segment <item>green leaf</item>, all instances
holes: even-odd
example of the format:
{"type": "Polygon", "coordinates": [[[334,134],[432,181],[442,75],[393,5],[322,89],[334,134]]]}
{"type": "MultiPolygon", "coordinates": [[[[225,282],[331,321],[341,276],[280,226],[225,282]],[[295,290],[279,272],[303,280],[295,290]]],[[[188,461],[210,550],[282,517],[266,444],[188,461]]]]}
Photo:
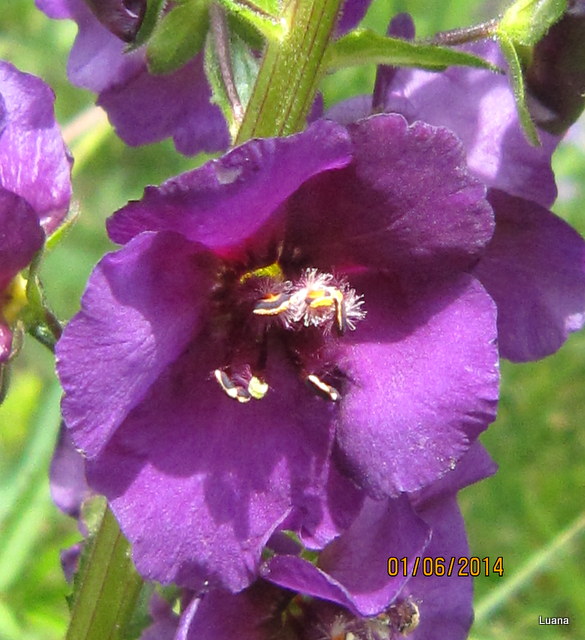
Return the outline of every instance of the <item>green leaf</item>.
{"type": "Polygon", "coordinates": [[[544,36],[551,26],[561,18],[567,6],[567,0],[519,0],[506,10],[498,26],[498,32],[516,44],[533,45],[544,36]]]}
{"type": "Polygon", "coordinates": [[[286,32],[286,26],[285,22],[281,17],[281,4],[279,0],[218,0],[224,6],[228,13],[236,15],[240,17],[256,28],[263,36],[272,41],[280,41],[286,32]]]}
{"type": "Polygon", "coordinates": [[[529,112],[526,102],[526,90],[520,60],[514,42],[503,33],[499,33],[498,38],[503,53],[508,63],[511,82],[519,118],[525,134],[530,143],[535,146],[540,146],[540,142],[537,131],[529,112]]]}
{"type": "Polygon", "coordinates": [[[129,51],[133,51],[147,42],[153,33],[162,14],[167,3],[167,0],[147,0],[147,8],[142,23],[134,41],[127,49],[129,51]]]}
{"type": "Polygon", "coordinates": [[[327,54],[327,68],[334,69],[365,64],[382,64],[399,66],[420,67],[432,70],[442,70],[452,65],[459,65],[484,68],[499,72],[497,67],[479,57],[449,48],[426,44],[421,44],[400,39],[382,36],[370,30],[364,29],[359,29],[348,34],[330,45],[327,54]]]}
{"type": "Polygon", "coordinates": [[[203,47],[209,26],[208,5],[208,0],[188,0],[177,5],[160,20],[156,26],[149,41],[147,49],[147,60],[149,71],[154,74],[168,74],[180,68],[196,55],[203,47]]]}

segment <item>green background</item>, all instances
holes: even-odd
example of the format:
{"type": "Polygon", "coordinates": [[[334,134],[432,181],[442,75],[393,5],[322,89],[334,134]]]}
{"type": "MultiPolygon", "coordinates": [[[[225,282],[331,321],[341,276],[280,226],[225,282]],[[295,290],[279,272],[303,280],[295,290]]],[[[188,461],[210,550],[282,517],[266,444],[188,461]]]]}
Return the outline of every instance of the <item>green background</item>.
{"type": "MultiPolygon", "coordinates": [[[[504,558],[504,574],[475,579],[477,619],[472,631],[474,640],[538,638],[585,638],[584,506],[582,498],[585,486],[585,335],[573,335],[559,353],[541,362],[522,365],[503,364],[502,395],[498,419],[482,439],[501,469],[491,478],[462,492],[460,500],[468,527],[472,555],[504,558]],[[538,626],[538,617],[571,617],[571,625],[563,627],[538,626]]],[[[55,380],[52,356],[29,338],[13,370],[10,392],[0,411],[0,640],[51,640],[63,637],[67,623],[66,586],[60,568],[58,550],[79,539],[75,523],[55,510],[48,493],[47,468],[59,424],[59,389],[55,380]]],[[[76,311],[84,284],[93,265],[110,246],[103,223],[106,217],[129,199],[140,197],[145,183],[155,183],[205,160],[179,157],[169,142],[138,149],[126,148],[91,108],[93,95],[68,85],[65,73],[66,59],[76,31],[73,23],[52,21],[35,9],[32,0],[3,1],[0,28],[0,58],[14,62],[20,69],[40,75],[55,89],[57,118],[67,133],[82,115],[91,126],[70,144],[75,157],[74,191],[80,219],[66,238],[48,257],[42,271],[48,297],[59,318],[67,319],[76,311]]],[[[471,24],[497,15],[501,3],[436,0],[400,2],[377,0],[367,15],[367,24],[382,33],[391,15],[407,9],[414,15],[418,36],[428,36],[439,30],[471,24]]],[[[561,193],[554,210],[585,234],[585,126],[578,122],[554,158],[561,193]]],[[[371,91],[374,70],[359,67],[326,78],[323,83],[326,105],[346,96],[371,91]]]]}

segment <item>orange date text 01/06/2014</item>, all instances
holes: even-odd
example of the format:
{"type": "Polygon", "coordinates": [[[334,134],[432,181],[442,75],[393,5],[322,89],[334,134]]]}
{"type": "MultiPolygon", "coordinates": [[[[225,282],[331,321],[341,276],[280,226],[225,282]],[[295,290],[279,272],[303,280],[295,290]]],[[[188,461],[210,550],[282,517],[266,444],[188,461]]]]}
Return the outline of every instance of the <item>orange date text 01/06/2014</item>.
{"type": "Polygon", "coordinates": [[[392,557],[388,557],[387,568],[388,575],[392,577],[401,576],[407,577],[421,575],[429,577],[434,576],[474,576],[497,574],[502,578],[504,571],[504,564],[502,555],[494,558],[486,557],[482,558],[474,556],[450,557],[418,557],[392,557]]]}

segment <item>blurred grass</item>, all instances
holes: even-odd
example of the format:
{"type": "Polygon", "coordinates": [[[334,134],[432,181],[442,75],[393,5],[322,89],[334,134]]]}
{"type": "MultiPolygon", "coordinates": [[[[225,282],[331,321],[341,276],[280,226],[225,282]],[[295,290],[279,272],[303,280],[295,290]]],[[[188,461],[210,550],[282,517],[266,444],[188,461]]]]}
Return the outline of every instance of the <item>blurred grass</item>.
{"type": "MultiPolygon", "coordinates": [[[[467,522],[473,556],[504,557],[504,575],[476,578],[476,600],[481,616],[471,633],[475,640],[585,638],[585,535],[577,533],[516,588],[513,578],[537,560],[585,510],[582,497],[585,481],[585,432],[581,427],[585,412],[585,333],[573,336],[559,353],[539,363],[520,365],[503,364],[502,398],[497,422],[488,431],[482,440],[501,467],[496,476],[463,492],[461,503],[467,522]],[[538,616],[570,616],[570,627],[538,627],[538,616]],[[503,601],[488,611],[489,598],[505,592],[503,601]]],[[[66,588],[60,571],[58,549],[72,543],[77,536],[74,524],[55,510],[49,499],[46,471],[58,420],[57,398],[52,357],[29,339],[14,369],[11,389],[6,403],[0,409],[0,640],[55,640],[63,636],[67,622],[66,588]]],[[[68,318],[75,312],[88,275],[93,265],[111,246],[105,235],[104,218],[129,199],[139,197],[145,184],[156,183],[202,161],[179,157],[169,141],[136,150],[124,146],[104,123],[96,131],[72,145],[78,159],[74,173],[74,194],[80,208],[80,219],[63,243],[48,256],[43,272],[48,296],[60,318],[68,318]]],[[[15,62],[20,69],[41,75],[57,92],[57,115],[64,128],[93,103],[93,96],[66,83],[65,62],[76,29],[70,23],[49,20],[34,8],[32,0],[13,0],[3,3],[0,36],[0,58],[15,62]]],[[[444,0],[377,0],[367,16],[368,25],[382,32],[392,14],[408,9],[414,16],[419,36],[492,17],[503,3],[444,0]]],[[[577,125],[554,159],[562,192],[555,210],[585,234],[585,126],[577,125]]],[[[355,68],[324,80],[325,103],[372,89],[373,69],[355,68]]]]}

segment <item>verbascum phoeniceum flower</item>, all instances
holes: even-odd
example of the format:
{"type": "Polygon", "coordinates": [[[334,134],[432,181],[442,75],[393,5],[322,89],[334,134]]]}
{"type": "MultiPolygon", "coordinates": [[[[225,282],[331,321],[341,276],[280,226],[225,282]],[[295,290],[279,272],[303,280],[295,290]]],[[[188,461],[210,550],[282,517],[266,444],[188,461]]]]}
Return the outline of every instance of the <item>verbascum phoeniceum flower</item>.
{"type": "Polygon", "coordinates": [[[461,640],[466,638],[472,619],[472,577],[461,567],[459,559],[470,557],[463,522],[455,497],[460,489],[493,473],[495,466],[477,441],[463,457],[455,469],[420,492],[377,501],[359,494],[357,488],[352,488],[356,512],[351,524],[315,558],[315,554],[306,555],[298,543],[278,533],[269,540],[267,557],[260,565],[260,578],[249,587],[236,594],[217,589],[196,594],[181,615],[172,616],[167,607],[154,610],[154,623],[145,633],[144,640],[228,640],[236,636],[245,640],[271,640],[275,638],[298,640],[396,640],[407,636],[415,640],[442,638],[461,640]],[[420,558],[419,567],[414,567],[415,556],[420,558]]]}
{"type": "Polygon", "coordinates": [[[13,333],[21,311],[26,302],[25,281],[19,272],[27,266],[42,247],[46,236],[56,230],[67,214],[71,193],[70,175],[71,160],[56,123],[53,108],[54,96],[50,88],[39,78],[20,71],[8,62],[0,61],[0,364],[7,362],[13,351],[13,333]]]}
{"type": "Polygon", "coordinates": [[[85,454],[88,481],[92,489],[105,495],[132,545],[135,563],[145,577],[193,589],[220,587],[236,592],[251,584],[259,569],[262,549],[278,531],[291,530],[310,548],[323,549],[353,521],[352,491],[378,502],[423,489],[450,471],[495,416],[498,388],[495,303],[472,273],[492,237],[494,221],[483,183],[468,172],[461,143],[449,130],[419,121],[409,125],[402,116],[381,114],[345,126],[323,119],[291,137],[252,140],[201,167],[146,190],[142,199],[119,209],[108,221],[109,235],[123,248],[103,258],[91,276],[79,312],[68,325],[57,347],[58,371],[64,389],[63,414],[75,444],[85,454]]]}
{"type": "MultiPolygon", "coordinates": [[[[136,146],[172,138],[178,151],[188,155],[225,150],[230,142],[227,126],[219,107],[211,101],[211,90],[205,74],[203,52],[199,53],[175,71],[165,74],[153,74],[148,70],[144,46],[129,52],[128,46],[136,37],[146,13],[146,0],[36,0],[36,5],[51,18],[74,20],[79,28],[68,62],[68,77],[72,84],[89,90],[98,94],[97,104],[105,110],[118,135],[127,145],[136,146]]],[[[345,0],[339,31],[347,31],[359,22],[367,10],[370,0],[345,0]]]]}

